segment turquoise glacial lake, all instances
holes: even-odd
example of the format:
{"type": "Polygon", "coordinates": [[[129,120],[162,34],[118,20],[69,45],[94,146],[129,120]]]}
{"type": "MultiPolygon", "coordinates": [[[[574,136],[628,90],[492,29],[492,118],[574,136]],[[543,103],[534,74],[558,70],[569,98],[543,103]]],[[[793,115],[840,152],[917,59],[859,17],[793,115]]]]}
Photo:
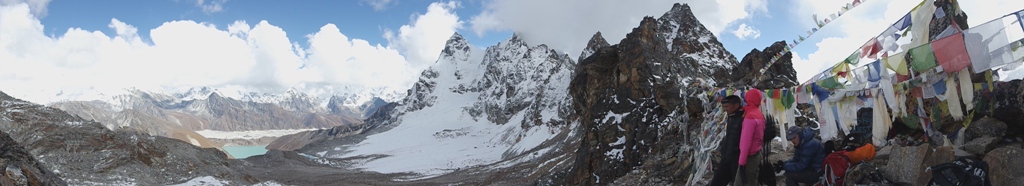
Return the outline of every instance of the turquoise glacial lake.
{"type": "Polygon", "coordinates": [[[265,154],[268,150],[265,149],[266,146],[225,146],[221,148],[236,159],[241,159],[246,158],[252,156],[265,154]]]}

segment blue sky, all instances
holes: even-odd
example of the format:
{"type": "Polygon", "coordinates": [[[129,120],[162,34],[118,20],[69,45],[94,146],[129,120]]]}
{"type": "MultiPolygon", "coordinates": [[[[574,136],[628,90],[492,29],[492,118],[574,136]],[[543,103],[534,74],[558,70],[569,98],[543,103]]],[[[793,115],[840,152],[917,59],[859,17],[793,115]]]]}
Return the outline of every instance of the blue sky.
{"type": "MultiPolygon", "coordinates": [[[[305,45],[309,44],[305,35],[315,33],[322,26],[329,23],[337,24],[341,32],[352,38],[358,38],[366,40],[373,44],[379,43],[386,44],[383,34],[385,29],[396,29],[410,22],[413,14],[423,14],[433,1],[410,1],[390,2],[382,10],[377,10],[370,2],[353,0],[339,1],[305,1],[301,3],[290,1],[271,1],[267,0],[249,1],[227,1],[222,4],[223,10],[216,12],[204,12],[202,7],[197,6],[194,0],[112,1],[87,1],[58,0],[50,2],[47,16],[40,19],[47,28],[45,32],[49,35],[60,35],[71,27],[100,31],[108,35],[115,35],[114,30],[107,27],[112,17],[137,27],[143,40],[149,42],[148,36],[149,29],[155,28],[168,21],[179,20],[190,20],[211,23],[224,30],[228,25],[240,19],[252,24],[265,20],[284,29],[292,41],[305,45]]],[[[487,37],[466,37],[473,45],[490,46],[511,36],[511,32],[506,31],[487,35],[487,37]]],[[[454,11],[461,16],[475,15],[481,11],[481,1],[461,1],[461,7],[454,11]]]]}
{"type": "MultiPolygon", "coordinates": [[[[530,44],[543,44],[576,58],[593,33],[600,31],[609,42],[616,44],[646,16],[659,17],[677,2],[688,3],[701,23],[715,34],[730,52],[740,60],[752,49],[761,49],[779,40],[793,41],[814,25],[811,16],[817,14],[823,17],[838,10],[849,1],[794,0],[659,0],[633,1],[607,0],[477,0],[449,1],[367,0],[336,1],[198,0],[96,1],[51,0],[7,0],[0,3],[0,38],[14,38],[0,44],[0,66],[13,67],[0,69],[0,89],[10,94],[43,103],[59,99],[93,99],[128,88],[152,90],[177,90],[201,86],[275,93],[297,88],[311,93],[336,92],[341,88],[322,89],[333,86],[382,88],[388,91],[403,92],[435,61],[446,40],[455,32],[462,34],[472,45],[483,48],[507,39],[516,31],[530,44]]],[[[794,65],[801,81],[840,61],[901,17],[921,1],[915,0],[869,0],[827,26],[794,49],[794,65]]],[[[960,4],[972,26],[1024,8],[1024,0],[986,0],[960,4]]]]}

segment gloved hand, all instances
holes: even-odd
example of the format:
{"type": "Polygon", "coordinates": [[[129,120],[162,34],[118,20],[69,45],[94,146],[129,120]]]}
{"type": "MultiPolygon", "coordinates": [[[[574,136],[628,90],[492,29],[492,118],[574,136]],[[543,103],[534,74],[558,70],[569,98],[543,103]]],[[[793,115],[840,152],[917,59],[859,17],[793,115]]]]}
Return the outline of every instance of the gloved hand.
{"type": "Polygon", "coordinates": [[[784,162],[780,160],[772,164],[774,169],[774,172],[778,173],[784,170],[784,162]]]}

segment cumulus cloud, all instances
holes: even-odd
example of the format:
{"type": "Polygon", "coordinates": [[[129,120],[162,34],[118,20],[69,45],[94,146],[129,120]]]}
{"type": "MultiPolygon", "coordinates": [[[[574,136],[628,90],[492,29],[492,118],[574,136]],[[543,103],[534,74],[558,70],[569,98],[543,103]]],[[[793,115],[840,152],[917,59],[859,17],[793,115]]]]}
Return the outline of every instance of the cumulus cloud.
{"type": "Polygon", "coordinates": [[[167,22],[149,31],[151,43],[141,41],[137,27],[113,18],[108,26],[116,35],[106,35],[99,31],[70,28],[62,34],[47,35],[38,17],[33,14],[29,4],[0,6],[0,68],[0,90],[14,96],[38,103],[47,103],[64,99],[83,100],[104,99],[130,88],[152,91],[175,91],[204,86],[223,89],[278,93],[294,88],[311,93],[333,93],[326,88],[343,88],[360,87],[402,92],[414,82],[422,64],[436,59],[446,40],[458,26],[457,17],[451,22],[453,4],[447,3],[433,4],[426,14],[417,16],[410,24],[392,33],[390,46],[371,44],[365,40],[347,37],[333,24],[324,25],[318,32],[307,35],[309,46],[303,46],[287,38],[285,30],[265,20],[252,25],[242,20],[221,27],[208,23],[185,20],[167,22]],[[418,61],[407,60],[405,56],[411,56],[418,61]]]}
{"type": "Polygon", "coordinates": [[[436,2],[429,5],[427,13],[414,17],[410,25],[404,25],[396,32],[392,30],[386,30],[384,36],[389,42],[391,47],[395,48],[402,52],[413,66],[420,69],[425,68],[437,60],[447,41],[457,30],[462,27],[463,21],[454,13],[454,9],[460,6],[458,2],[452,1],[447,2],[436,2]]]}
{"type": "MultiPolygon", "coordinates": [[[[814,37],[826,37],[814,45],[815,50],[807,55],[806,59],[795,54],[794,61],[794,66],[798,72],[798,79],[802,82],[808,80],[814,75],[841,61],[854,52],[869,40],[877,36],[893,23],[897,21],[921,1],[879,0],[877,1],[867,1],[862,5],[850,11],[837,21],[829,24],[825,29],[833,30],[837,33],[831,35],[819,33],[814,37]]],[[[968,23],[972,26],[977,25],[1024,8],[1024,1],[1010,0],[995,0],[979,2],[960,3],[962,9],[969,17],[968,23]]],[[[793,16],[801,18],[806,17],[806,27],[811,28],[813,21],[809,15],[816,13],[821,17],[830,14],[847,3],[846,1],[796,0],[799,7],[793,16]]]]}
{"type": "Polygon", "coordinates": [[[367,3],[368,4],[376,10],[379,11],[385,10],[392,2],[395,2],[392,0],[362,0],[363,3],[367,3]]]}
{"type": "Polygon", "coordinates": [[[53,0],[0,0],[0,6],[7,6],[21,4],[27,4],[32,13],[37,17],[45,17],[47,12],[47,5],[53,0]]]}
{"type": "Polygon", "coordinates": [[[518,33],[529,43],[546,44],[551,47],[572,54],[579,54],[591,36],[598,31],[610,42],[614,44],[621,40],[632,28],[637,26],[644,16],[659,17],[671,8],[674,3],[688,3],[701,23],[719,37],[725,29],[739,20],[745,19],[756,13],[767,13],[767,1],[763,0],[748,1],[744,0],[709,0],[705,1],[689,0],[658,0],[636,1],[601,0],[570,0],[558,1],[536,0],[494,0],[485,2],[485,11],[471,18],[469,22],[474,33],[481,35],[491,31],[511,30],[518,33]]]}
{"type": "Polygon", "coordinates": [[[203,12],[208,14],[212,13],[215,13],[223,11],[223,5],[229,0],[195,0],[196,2],[196,6],[202,9],[203,12]]]}
{"type": "Polygon", "coordinates": [[[760,37],[760,31],[743,23],[738,26],[737,30],[731,32],[738,38],[742,40],[751,39],[755,39],[759,37],[760,37]]]}

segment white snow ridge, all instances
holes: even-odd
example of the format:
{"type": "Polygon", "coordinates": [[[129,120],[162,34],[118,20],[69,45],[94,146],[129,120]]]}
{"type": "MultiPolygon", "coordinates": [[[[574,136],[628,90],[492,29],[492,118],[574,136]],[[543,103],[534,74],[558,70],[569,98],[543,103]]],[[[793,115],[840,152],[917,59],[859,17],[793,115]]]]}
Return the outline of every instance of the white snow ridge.
{"type": "MultiPolygon", "coordinates": [[[[551,141],[557,134],[569,132],[573,125],[563,119],[571,110],[568,89],[574,65],[567,55],[559,55],[544,45],[529,46],[517,36],[482,51],[469,45],[460,35],[456,34],[448,41],[447,46],[436,63],[424,72],[407,97],[401,101],[391,114],[394,120],[384,123],[394,128],[368,137],[358,144],[333,149],[347,149],[343,152],[321,153],[332,158],[369,158],[357,164],[356,168],[385,173],[413,172],[423,175],[412,179],[428,178],[461,169],[490,165],[515,157],[525,157],[513,161],[527,161],[550,152],[550,147],[537,148],[547,141],[551,141]]],[[[510,162],[503,162],[500,167],[510,162]]]]}

